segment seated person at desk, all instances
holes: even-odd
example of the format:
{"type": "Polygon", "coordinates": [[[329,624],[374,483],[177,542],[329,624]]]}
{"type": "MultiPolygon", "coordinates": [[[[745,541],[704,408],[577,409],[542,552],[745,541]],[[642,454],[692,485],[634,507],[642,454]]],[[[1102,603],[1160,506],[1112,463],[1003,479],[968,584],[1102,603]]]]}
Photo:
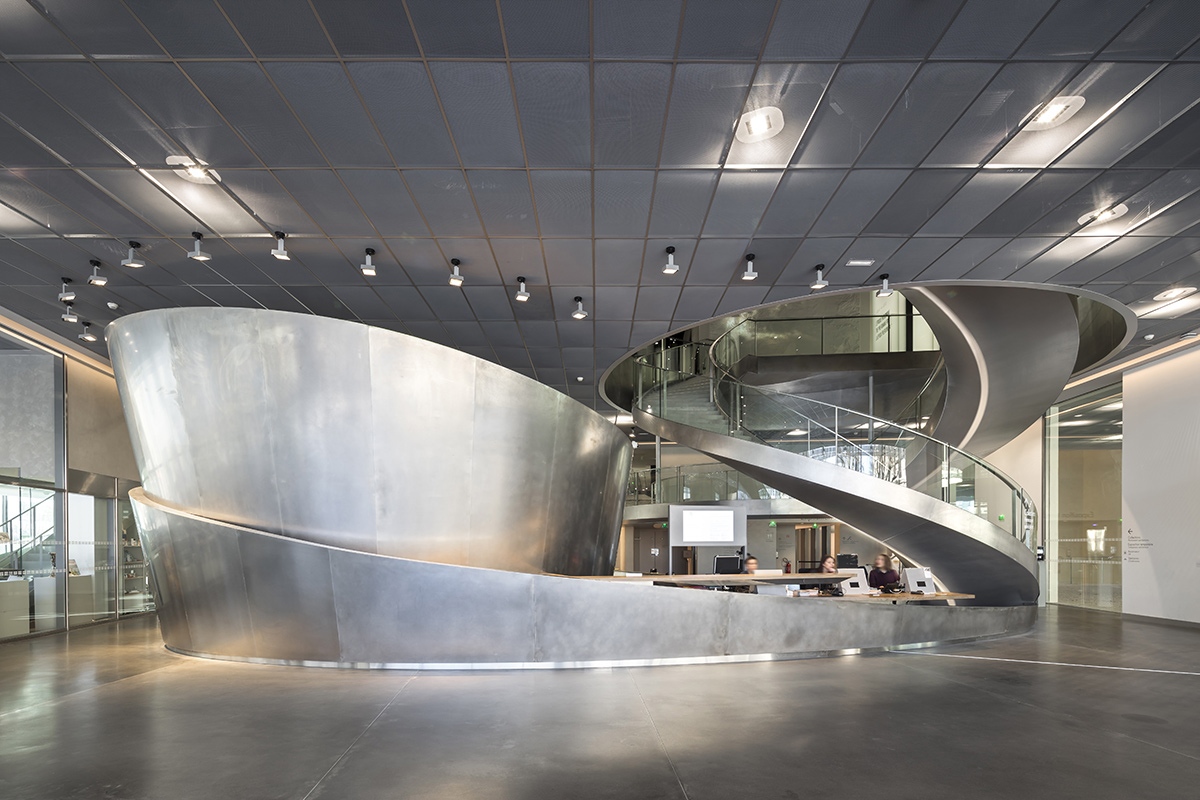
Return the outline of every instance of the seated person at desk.
{"type": "MultiPolygon", "coordinates": [[[[823,574],[838,573],[836,558],[831,555],[825,555],[821,560],[817,572],[823,574]]],[[[840,594],[840,581],[826,584],[818,584],[815,588],[824,593],[829,593],[840,594]]]]}
{"type": "MultiPolygon", "coordinates": [[[[743,568],[741,574],[754,575],[758,567],[758,561],[754,556],[748,554],[743,563],[743,568]]],[[[752,585],[737,585],[729,588],[730,591],[741,593],[748,593],[757,594],[757,587],[752,585]]]]}
{"type": "Polygon", "coordinates": [[[886,554],[881,553],[875,557],[874,567],[868,575],[868,585],[874,589],[882,588],[887,585],[901,582],[899,574],[892,566],[891,558],[886,554]]]}

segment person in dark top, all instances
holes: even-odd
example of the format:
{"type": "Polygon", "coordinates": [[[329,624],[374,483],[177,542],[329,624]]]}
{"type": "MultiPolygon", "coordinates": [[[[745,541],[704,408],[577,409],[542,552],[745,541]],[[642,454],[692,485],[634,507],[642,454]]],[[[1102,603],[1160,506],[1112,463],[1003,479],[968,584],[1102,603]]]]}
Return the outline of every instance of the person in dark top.
{"type": "Polygon", "coordinates": [[[898,572],[893,568],[891,558],[886,554],[881,553],[875,557],[874,567],[868,575],[868,585],[872,588],[881,588],[889,584],[899,583],[900,579],[898,572]]]}
{"type": "MultiPolygon", "coordinates": [[[[828,574],[838,572],[836,558],[831,555],[825,555],[821,560],[817,572],[821,574],[828,574]]],[[[819,584],[815,587],[821,592],[827,594],[841,595],[840,581],[826,584],[819,584]]]]}
{"type": "MultiPolygon", "coordinates": [[[[752,575],[756,573],[758,566],[758,560],[752,555],[748,554],[744,560],[743,565],[742,574],[752,575]]],[[[738,593],[744,593],[757,594],[757,586],[747,584],[745,585],[739,585],[730,587],[730,591],[738,593]]]]}

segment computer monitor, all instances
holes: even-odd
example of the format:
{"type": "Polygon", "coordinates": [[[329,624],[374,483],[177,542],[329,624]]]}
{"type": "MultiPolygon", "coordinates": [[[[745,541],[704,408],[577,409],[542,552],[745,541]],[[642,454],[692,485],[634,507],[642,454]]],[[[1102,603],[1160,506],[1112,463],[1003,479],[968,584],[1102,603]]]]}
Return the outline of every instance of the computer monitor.
{"type": "Polygon", "coordinates": [[[740,556],[736,555],[715,555],[714,562],[713,574],[739,574],[742,570],[742,562],[740,556]]]}
{"type": "Polygon", "coordinates": [[[937,591],[931,571],[927,568],[922,568],[911,567],[903,569],[903,582],[909,592],[922,592],[926,594],[933,593],[937,591]]]}
{"type": "Polygon", "coordinates": [[[857,554],[851,553],[841,553],[836,556],[837,567],[840,571],[844,571],[858,568],[858,558],[857,554]]]}
{"type": "Polygon", "coordinates": [[[844,595],[863,595],[868,594],[872,591],[868,584],[865,570],[858,568],[844,571],[853,572],[853,577],[846,579],[841,582],[841,587],[844,595]]]}

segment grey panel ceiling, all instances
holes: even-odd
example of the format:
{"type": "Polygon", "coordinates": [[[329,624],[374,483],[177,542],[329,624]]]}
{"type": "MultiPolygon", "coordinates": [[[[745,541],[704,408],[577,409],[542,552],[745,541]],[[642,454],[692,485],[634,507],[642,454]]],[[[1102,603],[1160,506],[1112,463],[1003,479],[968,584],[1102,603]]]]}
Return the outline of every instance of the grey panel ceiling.
{"type": "MultiPolygon", "coordinates": [[[[896,281],[961,278],[1063,281],[1133,301],[1200,278],[1200,6],[1189,0],[843,0],[688,0],[405,0],[190,1],[181,26],[178,4],[133,0],[0,0],[0,304],[66,336],[79,332],[59,319],[58,280],[74,277],[82,309],[99,325],[115,314],[174,305],[238,305],[356,319],[438,341],[511,366],[594,404],[597,375],[628,347],[714,313],[809,293],[818,263],[836,287],[870,285],[885,271],[896,281]],[[756,144],[734,138],[740,115],[774,106],[784,115],[780,134],[756,144]],[[1059,126],[1035,131],[1028,123],[1055,95],[1083,95],[1083,109],[1059,126]],[[217,171],[216,183],[192,183],[165,163],[172,156],[188,157],[217,171]],[[143,242],[144,269],[120,268],[131,238],[143,242]],[[203,231],[210,263],[187,259],[192,231],[203,231]],[[86,286],[89,257],[101,259],[109,286],[86,286]],[[286,232],[289,262],[271,258],[275,230],[286,232]],[[449,286],[450,258],[462,260],[463,288],[449,286]],[[359,272],[366,247],[376,250],[374,279],[359,272]],[[755,252],[756,281],[741,281],[747,252],[755,252]],[[516,277],[527,277],[532,299],[515,302],[516,277]],[[1126,210],[1110,220],[1086,217],[1120,203],[1126,210]],[[583,296],[588,319],[572,320],[573,297],[583,296]],[[663,274],[667,246],[675,247],[676,274],[663,274]]],[[[1195,314],[1155,323],[1156,345],[1200,323],[1195,314]]]]}

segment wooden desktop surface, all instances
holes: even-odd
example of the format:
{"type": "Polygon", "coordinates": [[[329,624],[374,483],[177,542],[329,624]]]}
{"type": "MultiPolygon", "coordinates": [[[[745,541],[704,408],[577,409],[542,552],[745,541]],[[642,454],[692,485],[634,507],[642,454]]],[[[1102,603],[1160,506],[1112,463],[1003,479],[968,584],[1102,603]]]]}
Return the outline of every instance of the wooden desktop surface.
{"type": "Polygon", "coordinates": [[[903,593],[883,594],[849,595],[836,599],[865,602],[892,602],[890,603],[930,600],[945,600],[974,599],[975,595],[971,594],[948,592],[917,594],[902,592],[903,593]]]}
{"type": "Polygon", "coordinates": [[[735,585],[772,585],[833,583],[856,577],[861,577],[862,572],[840,572],[836,573],[789,573],[777,575],[725,574],[693,575],[669,575],[645,574],[638,576],[581,576],[586,579],[621,582],[650,582],[662,584],[718,586],[735,585]]]}

